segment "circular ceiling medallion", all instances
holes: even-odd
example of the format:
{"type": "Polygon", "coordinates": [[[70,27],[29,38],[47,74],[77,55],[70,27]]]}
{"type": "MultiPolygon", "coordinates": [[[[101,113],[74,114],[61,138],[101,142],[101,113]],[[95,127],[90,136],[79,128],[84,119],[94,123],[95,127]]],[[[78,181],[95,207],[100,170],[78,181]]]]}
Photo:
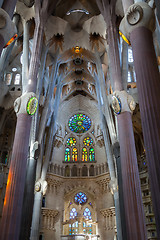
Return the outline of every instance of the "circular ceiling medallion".
{"type": "Polygon", "coordinates": [[[91,126],[91,120],[87,115],[79,113],[80,114],[76,114],[74,115],[69,119],[69,123],[68,123],[70,130],[76,133],[83,133],[89,130],[91,126]]]}

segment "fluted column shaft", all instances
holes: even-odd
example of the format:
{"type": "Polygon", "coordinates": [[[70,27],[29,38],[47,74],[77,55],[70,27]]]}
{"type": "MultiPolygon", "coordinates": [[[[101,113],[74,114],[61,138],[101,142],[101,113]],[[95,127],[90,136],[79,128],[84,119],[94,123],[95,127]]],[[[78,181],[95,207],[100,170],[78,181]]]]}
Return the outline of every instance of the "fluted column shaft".
{"type": "Polygon", "coordinates": [[[122,176],[123,194],[125,210],[125,220],[127,235],[127,240],[143,239],[145,240],[147,239],[146,235],[145,224],[142,201],[141,190],[137,161],[136,151],[135,146],[133,130],[131,118],[131,113],[127,112],[123,112],[118,117],[118,122],[119,138],[120,146],[121,166],[122,176]]]}
{"type": "Polygon", "coordinates": [[[152,197],[157,229],[158,239],[160,239],[160,176],[160,77],[158,69],[157,61],[154,49],[153,40],[151,31],[144,27],[140,27],[131,32],[130,39],[132,45],[136,75],[138,91],[141,116],[143,133],[146,153],[147,160],[149,173],[149,177],[151,188],[152,197]]]}
{"type": "Polygon", "coordinates": [[[29,115],[19,114],[17,120],[15,136],[13,147],[11,163],[8,178],[3,210],[1,225],[1,229],[0,240],[18,240],[20,228],[21,214],[23,199],[24,188],[25,176],[26,172],[28,148],[30,129],[31,123],[29,115]],[[24,124],[25,121],[25,126],[24,124]]]}

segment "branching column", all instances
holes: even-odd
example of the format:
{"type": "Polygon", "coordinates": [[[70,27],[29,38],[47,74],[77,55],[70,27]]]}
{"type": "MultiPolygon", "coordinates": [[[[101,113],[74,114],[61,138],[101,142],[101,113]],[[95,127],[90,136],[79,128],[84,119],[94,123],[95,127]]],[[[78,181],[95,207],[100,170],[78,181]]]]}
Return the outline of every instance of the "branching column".
{"type": "MultiPolygon", "coordinates": [[[[127,236],[127,240],[138,239],[145,240],[147,239],[142,200],[138,168],[133,131],[130,104],[127,99],[131,97],[123,90],[123,86],[122,82],[120,65],[118,44],[117,35],[116,21],[115,10],[115,5],[116,1],[112,1],[110,5],[108,1],[102,1],[102,5],[99,0],[97,2],[101,12],[103,15],[107,25],[107,32],[109,48],[110,55],[109,53],[111,68],[111,75],[113,79],[114,83],[114,94],[121,102],[122,107],[121,112],[118,116],[117,114],[119,137],[120,149],[122,176],[123,191],[125,211],[125,217],[127,236]]],[[[119,104],[117,101],[117,106],[119,104]]]]}
{"type": "Polygon", "coordinates": [[[154,29],[155,25],[154,13],[151,7],[147,3],[143,2],[139,2],[131,6],[128,10],[123,20],[122,20],[120,28],[122,29],[124,35],[129,39],[130,39],[133,51],[134,61],[137,83],[142,124],[143,134],[147,160],[149,173],[149,177],[151,188],[152,197],[157,229],[158,239],[160,239],[160,207],[159,203],[160,199],[160,136],[160,95],[159,97],[160,89],[160,77],[157,62],[156,56],[153,43],[152,32],[154,29]],[[138,13],[140,17],[132,18],[138,13]]]}

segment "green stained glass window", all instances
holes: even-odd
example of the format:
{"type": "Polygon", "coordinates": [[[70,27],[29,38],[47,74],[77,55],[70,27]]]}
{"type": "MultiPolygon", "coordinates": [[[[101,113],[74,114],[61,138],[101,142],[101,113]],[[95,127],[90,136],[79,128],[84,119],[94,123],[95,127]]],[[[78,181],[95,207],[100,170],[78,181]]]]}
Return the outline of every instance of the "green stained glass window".
{"type": "Polygon", "coordinates": [[[72,147],[73,146],[77,145],[76,144],[76,139],[71,137],[72,138],[68,138],[67,141],[67,145],[72,147]]]}
{"type": "Polygon", "coordinates": [[[95,153],[94,148],[90,148],[89,153],[89,161],[95,161],[95,153]]]}
{"type": "Polygon", "coordinates": [[[77,114],[73,115],[69,120],[69,123],[68,123],[70,130],[76,133],[83,133],[89,130],[91,126],[91,120],[87,115],[83,114],[77,114]]]}
{"type": "Polygon", "coordinates": [[[77,161],[77,148],[73,148],[72,155],[72,161],[77,161]]]}
{"type": "Polygon", "coordinates": [[[85,138],[84,138],[83,142],[85,146],[89,146],[93,144],[93,142],[92,138],[88,137],[87,137],[85,138]]]}
{"type": "Polygon", "coordinates": [[[88,161],[87,150],[85,146],[82,150],[82,160],[83,162],[87,162],[88,161]]]}
{"type": "Polygon", "coordinates": [[[68,148],[66,148],[65,153],[65,162],[69,162],[70,160],[70,149],[68,148]]]}

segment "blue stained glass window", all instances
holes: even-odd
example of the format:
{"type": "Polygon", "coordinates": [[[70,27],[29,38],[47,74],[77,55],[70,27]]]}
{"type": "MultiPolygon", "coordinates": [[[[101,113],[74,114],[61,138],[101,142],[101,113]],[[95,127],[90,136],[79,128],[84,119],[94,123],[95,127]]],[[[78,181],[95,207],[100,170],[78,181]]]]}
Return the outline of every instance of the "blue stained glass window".
{"type": "Polygon", "coordinates": [[[81,114],[76,114],[72,116],[69,120],[69,123],[68,123],[70,130],[76,133],[83,133],[89,130],[91,126],[91,120],[87,115],[83,114],[79,113],[81,114]]]}
{"type": "Polygon", "coordinates": [[[74,199],[76,200],[74,201],[78,204],[83,204],[87,202],[87,197],[84,193],[80,192],[76,194],[74,199]]]}
{"type": "Polygon", "coordinates": [[[70,212],[70,219],[73,219],[77,216],[77,212],[76,208],[72,208],[70,212]]]}
{"type": "Polygon", "coordinates": [[[87,219],[92,219],[91,214],[91,212],[89,208],[85,208],[84,212],[83,213],[84,217],[87,219]]]}

